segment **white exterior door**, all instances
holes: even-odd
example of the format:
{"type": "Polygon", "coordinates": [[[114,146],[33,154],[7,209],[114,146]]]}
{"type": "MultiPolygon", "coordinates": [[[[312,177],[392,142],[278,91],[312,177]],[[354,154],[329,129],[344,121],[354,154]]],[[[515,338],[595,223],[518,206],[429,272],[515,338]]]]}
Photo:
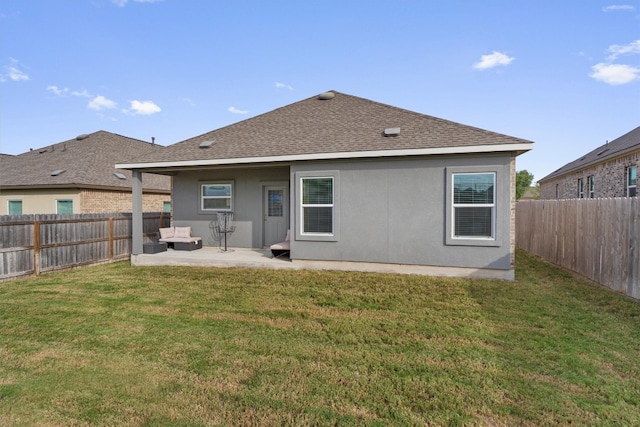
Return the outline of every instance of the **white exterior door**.
{"type": "Polygon", "coordinates": [[[272,244],[284,241],[287,229],[288,207],[288,202],[287,187],[283,185],[270,185],[264,187],[263,204],[263,214],[264,218],[263,235],[263,243],[266,248],[272,244]]]}

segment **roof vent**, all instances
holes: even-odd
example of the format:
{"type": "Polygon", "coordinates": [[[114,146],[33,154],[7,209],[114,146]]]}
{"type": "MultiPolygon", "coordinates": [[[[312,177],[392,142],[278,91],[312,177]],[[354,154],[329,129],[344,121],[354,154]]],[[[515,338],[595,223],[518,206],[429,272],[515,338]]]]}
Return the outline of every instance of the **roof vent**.
{"type": "Polygon", "coordinates": [[[320,100],[329,100],[334,98],[335,97],[335,93],[330,91],[322,93],[318,96],[319,101],[320,100]]]}
{"type": "Polygon", "coordinates": [[[67,170],[62,169],[60,170],[56,170],[52,172],[51,171],[51,176],[58,176],[66,171],[67,170]]]}
{"type": "Polygon", "coordinates": [[[606,148],[601,151],[597,153],[597,156],[599,156],[603,154],[608,151],[609,151],[609,148],[606,148]]]}
{"type": "Polygon", "coordinates": [[[214,140],[208,140],[200,143],[199,146],[201,148],[208,148],[215,144],[217,142],[214,140]]]}
{"type": "Polygon", "coordinates": [[[394,128],[386,128],[383,133],[384,136],[387,137],[394,137],[399,135],[400,133],[400,128],[398,127],[394,128]]]}
{"type": "Polygon", "coordinates": [[[81,134],[76,137],[76,140],[81,141],[79,140],[83,140],[89,137],[89,134],[81,134]]]}
{"type": "Polygon", "coordinates": [[[123,174],[119,172],[114,172],[113,175],[119,179],[122,180],[126,180],[126,176],[123,174]]]}

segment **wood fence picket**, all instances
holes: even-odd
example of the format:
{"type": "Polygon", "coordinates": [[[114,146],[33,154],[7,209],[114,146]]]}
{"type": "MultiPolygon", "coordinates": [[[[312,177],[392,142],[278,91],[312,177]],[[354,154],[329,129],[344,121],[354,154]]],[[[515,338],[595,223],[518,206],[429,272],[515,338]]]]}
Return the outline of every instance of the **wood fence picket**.
{"type": "Polygon", "coordinates": [[[640,299],[640,197],[630,198],[552,200],[523,201],[516,203],[516,245],[520,248],[547,260],[552,263],[573,271],[612,289],[640,299]]]}

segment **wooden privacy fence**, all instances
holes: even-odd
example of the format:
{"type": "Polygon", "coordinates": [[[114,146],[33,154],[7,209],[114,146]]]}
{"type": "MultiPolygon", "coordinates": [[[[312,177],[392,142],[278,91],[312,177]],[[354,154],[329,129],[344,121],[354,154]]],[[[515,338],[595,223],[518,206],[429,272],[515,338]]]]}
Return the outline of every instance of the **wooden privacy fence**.
{"type": "MultiPolygon", "coordinates": [[[[131,213],[112,213],[108,214],[38,215],[0,216],[0,280],[15,277],[52,271],[84,265],[114,261],[128,258],[131,253],[131,213]]],[[[165,213],[144,213],[143,218],[143,230],[146,241],[154,237],[160,227],[169,226],[170,216],[165,213]]]]}
{"type": "Polygon", "coordinates": [[[553,200],[526,201],[518,202],[516,206],[516,242],[517,246],[550,262],[578,273],[615,290],[640,299],[640,197],[630,198],[553,200]]]}

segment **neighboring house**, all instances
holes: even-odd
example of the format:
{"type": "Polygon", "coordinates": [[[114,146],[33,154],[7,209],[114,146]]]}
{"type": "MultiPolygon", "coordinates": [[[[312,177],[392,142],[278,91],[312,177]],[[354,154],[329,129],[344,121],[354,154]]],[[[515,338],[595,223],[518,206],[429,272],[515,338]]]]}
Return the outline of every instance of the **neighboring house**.
{"type": "MultiPolygon", "coordinates": [[[[125,212],[132,212],[132,190],[131,171],[116,169],[115,164],[134,158],[141,158],[161,151],[165,147],[103,131],[99,131],[88,135],[81,135],[76,138],[14,156],[0,156],[0,215],[125,212]]],[[[170,209],[171,177],[158,175],[145,176],[143,211],[161,211],[170,209]]]]}
{"type": "MultiPolygon", "coordinates": [[[[492,277],[513,279],[515,182],[515,157],[533,147],[530,141],[491,132],[337,92],[330,91],[167,147],[159,153],[117,167],[133,170],[135,181],[142,172],[164,173],[173,176],[173,219],[176,226],[191,225],[194,235],[205,237],[205,245],[217,245],[209,232],[218,212],[233,212],[236,229],[228,242],[233,247],[262,248],[284,239],[287,229],[291,229],[290,254],[291,261],[317,262],[330,261],[425,266],[425,273],[464,275],[488,274],[492,277]]],[[[134,211],[133,260],[142,252],[141,213],[134,211]]]]}
{"type": "Polygon", "coordinates": [[[622,136],[605,144],[567,164],[538,181],[540,185],[540,199],[604,198],[623,197],[633,197],[637,195],[637,184],[638,168],[640,164],[640,126],[622,136]]]}

